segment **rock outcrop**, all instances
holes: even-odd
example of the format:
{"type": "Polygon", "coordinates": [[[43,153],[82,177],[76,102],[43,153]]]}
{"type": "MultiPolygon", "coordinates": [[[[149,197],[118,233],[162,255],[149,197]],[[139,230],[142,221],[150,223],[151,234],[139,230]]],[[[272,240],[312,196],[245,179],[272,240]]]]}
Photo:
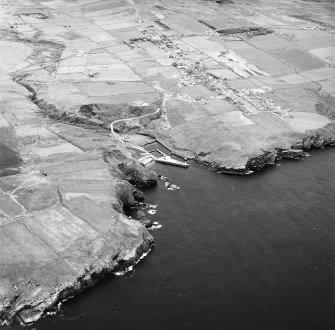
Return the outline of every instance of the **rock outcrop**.
{"type": "Polygon", "coordinates": [[[126,164],[124,163],[123,163],[119,165],[119,167],[121,171],[125,176],[127,181],[128,181],[132,184],[141,187],[145,187],[150,186],[157,183],[157,177],[155,173],[155,172],[149,170],[137,161],[134,160],[126,164]]]}
{"type": "Polygon", "coordinates": [[[145,213],[141,210],[139,210],[136,215],[136,219],[143,225],[148,228],[148,227],[152,226],[152,224],[151,220],[146,217],[145,213]]]}
{"type": "Polygon", "coordinates": [[[123,273],[149,252],[153,244],[153,238],[142,223],[134,219],[129,219],[123,212],[123,208],[144,199],[144,195],[129,182],[147,186],[155,183],[155,174],[143,167],[132,157],[137,154],[133,149],[108,134],[105,129],[88,121],[77,120],[61,111],[58,104],[52,104],[36,97],[37,93],[49,79],[64,48],[61,44],[35,38],[24,38],[12,32],[2,31],[0,43],[0,153],[0,325],[5,325],[17,320],[26,326],[57,310],[59,304],[91,286],[107,273],[123,273]],[[36,64],[49,62],[48,70],[44,69],[35,76],[31,73],[11,73],[28,65],[26,61],[36,64]],[[125,161],[136,164],[129,170],[122,168],[125,161]],[[104,158],[107,153],[109,162],[104,158]]]}

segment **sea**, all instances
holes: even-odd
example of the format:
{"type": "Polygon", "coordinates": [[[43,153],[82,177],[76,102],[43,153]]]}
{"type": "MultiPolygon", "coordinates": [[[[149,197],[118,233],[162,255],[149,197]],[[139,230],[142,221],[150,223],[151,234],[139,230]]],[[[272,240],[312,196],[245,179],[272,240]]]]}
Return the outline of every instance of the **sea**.
{"type": "MultiPolygon", "coordinates": [[[[160,164],[154,164],[151,168],[168,179],[159,181],[157,186],[145,190],[146,202],[150,204],[147,216],[162,227],[151,231],[155,241],[154,247],[148,256],[137,265],[134,270],[121,277],[108,275],[93,287],[63,304],[57,314],[49,317],[29,328],[39,330],[113,330],[203,330],[207,329],[238,330],[330,330],[335,328],[335,148],[311,151],[312,156],[298,161],[284,160],[250,176],[221,175],[194,164],[187,169],[160,164]],[[170,189],[174,184],[181,189],[170,189]]],[[[131,210],[130,216],[137,210],[131,210]]]]}

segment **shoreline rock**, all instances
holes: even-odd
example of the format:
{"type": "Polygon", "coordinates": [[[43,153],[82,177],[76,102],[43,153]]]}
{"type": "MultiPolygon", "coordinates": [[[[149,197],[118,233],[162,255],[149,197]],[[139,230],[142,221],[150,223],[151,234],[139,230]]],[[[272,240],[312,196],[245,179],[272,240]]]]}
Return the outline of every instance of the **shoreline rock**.
{"type": "MultiPolygon", "coordinates": [[[[0,115],[6,114],[4,121],[6,130],[0,130],[0,138],[4,137],[5,148],[10,148],[20,161],[14,164],[21,167],[19,171],[0,177],[0,194],[1,206],[0,229],[0,288],[0,325],[7,325],[17,320],[24,325],[29,325],[56,311],[58,304],[78,294],[94,284],[107,273],[124,273],[141,260],[153,247],[153,238],[143,224],[135,220],[127,218],[123,211],[124,205],[132,205],[137,201],[143,201],[144,195],[133,186],[129,181],[145,187],[155,183],[155,174],[139,166],[133,156],[133,151],[107,134],[104,129],[93,130],[91,122],[85,122],[86,125],[70,125],[71,120],[55,106],[36,99],[36,88],[43,86],[43,82],[36,81],[24,82],[20,74],[13,74],[15,83],[8,72],[5,83],[15,90],[19,84],[25,88],[14,94],[0,91],[5,106],[0,115]],[[123,168],[123,162],[134,162],[130,168],[123,168]],[[7,135],[7,128],[11,130],[13,134],[7,135]],[[109,155],[108,161],[103,157],[109,155]]],[[[53,43],[47,44],[52,48],[53,43]]],[[[17,45],[18,40],[12,42],[17,45]]]]}
{"type": "Polygon", "coordinates": [[[314,148],[315,149],[322,149],[328,147],[335,147],[335,137],[330,137],[326,130],[323,136],[322,133],[305,137],[302,141],[294,143],[290,149],[284,149],[278,148],[274,150],[266,151],[262,154],[258,156],[249,158],[244,167],[236,168],[233,167],[229,168],[213,163],[208,163],[207,161],[199,159],[196,155],[195,162],[208,168],[208,169],[216,171],[220,174],[233,174],[246,175],[251,174],[262,169],[268,165],[273,165],[282,159],[302,159],[311,155],[306,151],[314,148]]]}
{"type": "Polygon", "coordinates": [[[149,228],[153,225],[152,224],[151,220],[147,218],[145,214],[142,210],[138,210],[136,215],[136,219],[143,225],[147,228],[149,228]]]}
{"type": "Polygon", "coordinates": [[[86,270],[70,283],[67,283],[66,286],[61,287],[59,291],[52,293],[43,301],[40,300],[30,305],[26,304],[19,310],[11,310],[9,306],[5,306],[6,312],[0,312],[0,321],[4,325],[12,323],[12,322],[16,316],[21,324],[22,325],[27,326],[32,324],[47,316],[49,314],[58,310],[59,303],[61,303],[76,296],[85,290],[91,287],[108,273],[125,273],[132,267],[138,263],[151,249],[153,245],[152,237],[149,233],[150,238],[146,238],[144,242],[128,255],[119,259],[114,256],[91,268],[86,270]]]}

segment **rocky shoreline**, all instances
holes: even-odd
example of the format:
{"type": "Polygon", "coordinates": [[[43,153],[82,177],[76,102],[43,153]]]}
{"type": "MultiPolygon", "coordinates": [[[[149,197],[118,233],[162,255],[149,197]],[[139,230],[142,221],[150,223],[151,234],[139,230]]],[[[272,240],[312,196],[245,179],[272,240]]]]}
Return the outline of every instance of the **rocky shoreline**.
{"type": "MultiPolygon", "coordinates": [[[[28,325],[56,311],[60,303],[78,294],[95,283],[107,273],[123,273],[140,261],[142,257],[149,252],[153,245],[153,238],[140,222],[128,219],[123,213],[123,209],[144,200],[144,195],[133,184],[140,187],[156,184],[156,174],[147,170],[127,152],[117,151],[121,158],[115,158],[115,151],[111,153],[108,148],[96,157],[79,155],[65,149],[60,155],[69,158],[69,162],[59,159],[56,154],[48,154],[47,159],[27,159],[27,154],[22,155],[25,165],[23,170],[19,168],[19,174],[0,177],[0,197],[4,203],[11,201],[4,217],[2,212],[0,227],[1,242],[9,245],[3,246],[0,256],[1,269],[0,324],[8,325],[16,319],[23,325],[28,325]],[[79,187],[92,166],[95,174],[99,176],[99,167],[107,185],[105,190],[110,201],[104,200],[87,186],[79,187]],[[74,173],[84,173],[71,183],[72,188],[65,185],[68,176],[78,175],[74,173]],[[22,249],[20,237],[28,250],[21,251],[22,255],[18,256],[15,251],[22,249]],[[71,245],[63,241],[68,239],[71,234],[71,245]],[[75,233],[76,226],[80,226],[80,233],[75,233]],[[48,269],[55,269],[60,269],[48,274],[48,269]],[[35,228],[37,222],[43,229],[35,228]],[[108,179],[115,182],[110,186],[108,179]],[[74,188],[75,193],[69,193],[74,188]]],[[[85,134],[86,129],[62,124],[61,129],[76,129],[85,134]]],[[[34,120],[41,120],[35,110],[34,120]]],[[[24,142],[25,149],[30,145],[29,141],[24,142]]],[[[94,132],[94,138],[99,137],[99,133],[94,132]]],[[[91,177],[90,185],[94,182],[95,178],[91,177]]],[[[25,101],[25,106],[29,105],[29,101],[25,101]]]]}
{"type": "Polygon", "coordinates": [[[308,152],[311,149],[321,149],[335,146],[335,137],[328,132],[326,128],[305,137],[301,141],[294,143],[290,149],[286,149],[278,148],[274,150],[264,152],[264,154],[254,157],[249,158],[245,166],[241,168],[228,168],[223,165],[212,163],[205,160],[201,160],[201,157],[197,156],[195,158],[196,163],[206,167],[211,170],[215,171],[219,174],[230,174],[247,175],[263,169],[266,165],[274,165],[282,159],[289,159],[298,160],[310,156],[308,152]]]}
{"type": "MultiPolygon", "coordinates": [[[[92,123],[80,123],[55,115],[60,110],[55,106],[44,107],[44,103],[36,98],[36,90],[44,85],[44,81],[22,83],[22,75],[12,72],[11,63],[0,76],[1,91],[0,96],[0,150],[1,161],[0,176],[0,324],[7,325],[16,320],[23,325],[29,325],[58,310],[59,304],[89,288],[107,273],[124,274],[148,254],[153,246],[153,238],[141,222],[124,216],[124,209],[144,200],[144,195],[138,188],[157,184],[156,174],[142,166],[136,159],[137,151],[114,139],[103,129],[94,130],[92,123]]],[[[12,56],[8,47],[16,47],[22,43],[35,46],[41,45],[52,51],[52,47],[63,50],[63,46],[48,41],[37,42],[28,38],[6,37],[0,42],[1,53],[12,56]]],[[[36,62],[42,49],[26,53],[36,62]]],[[[58,52],[51,59],[55,61],[60,57],[58,52]]],[[[14,60],[13,65],[20,65],[20,59],[14,60]]]]}
{"type": "Polygon", "coordinates": [[[146,134],[152,137],[172,154],[183,159],[194,160],[196,164],[206,167],[209,170],[217,172],[219,174],[248,175],[263,169],[266,165],[274,165],[282,159],[287,159],[298,160],[310,156],[308,151],[312,149],[321,149],[335,147],[335,124],[330,124],[324,128],[310,132],[303,137],[294,138],[292,141],[296,140],[296,142],[292,142],[291,147],[287,148],[276,147],[271,150],[265,151],[261,154],[256,156],[249,155],[246,159],[245,164],[240,167],[228,167],[221,163],[212,162],[205,159],[209,153],[203,152],[192,155],[192,151],[182,151],[168,143],[163,139],[159,138],[155,139],[155,134],[150,134],[150,132],[142,132],[142,134],[146,134]]]}
{"type": "MultiPolygon", "coordinates": [[[[286,149],[279,147],[272,150],[264,151],[264,153],[255,157],[250,155],[247,159],[245,165],[241,167],[228,167],[223,164],[208,161],[202,154],[208,155],[206,152],[197,153],[193,154],[192,150],[186,151],[182,151],[168,143],[165,139],[155,132],[148,130],[144,127],[139,126],[138,133],[152,137],[156,141],[167,149],[173,154],[181,158],[194,160],[198,164],[216,172],[219,174],[227,174],[248,175],[260,170],[267,165],[274,165],[277,160],[284,159],[300,159],[310,155],[306,152],[311,148],[322,149],[322,148],[335,146],[335,124],[328,124],[326,127],[313,131],[308,132],[303,138],[299,137],[290,140],[297,140],[297,142],[292,143],[291,147],[286,149]]],[[[51,118],[75,125],[82,125],[90,127],[95,126],[105,128],[109,130],[110,121],[106,121],[91,119],[87,117],[81,117],[76,114],[59,111],[55,105],[49,104],[44,99],[38,99],[36,91],[27,82],[23,82],[21,77],[16,77],[15,81],[28,89],[31,93],[31,99],[45,114],[51,118]]],[[[150,180],[146,183],[129,178],[130,182],[140,186],[147,186],[155,182],[150,180]]],[[[158,120],[161,118],[156,118],[152,121],[158,120]]]]}
{"type": "Polygon", "coordinates": [[[85,290],[91,287],[108,273],[119,274],[124,274],[128,271],[150,252],[153,242],[152,236],[148,233],[141,244],[133,251],[127,255],[121,256],[112,256],[107,259],[101,261],[97,264],[88,269],[85,269],[83,273],[78,273],[72,280],[57,287],[55,291],[39,295],[38,299],[19,304],[14,300],[4,304],[1,307],[0,317],[1,325],[10,325],[16,319],[21,325],[25,326],[30,325],[44,317],[51,315],[58,311],[60,304],[76,296],[85,290]]]}

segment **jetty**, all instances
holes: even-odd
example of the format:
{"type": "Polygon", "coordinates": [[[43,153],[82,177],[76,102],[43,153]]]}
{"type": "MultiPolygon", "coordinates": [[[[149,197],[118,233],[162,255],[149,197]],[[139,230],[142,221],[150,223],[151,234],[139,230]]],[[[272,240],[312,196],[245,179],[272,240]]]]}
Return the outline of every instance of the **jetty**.
{"type": "Polygon", "coordinates": [[[171,165],[187,168],[189,167],[189,165],[185,160],[184,162],[173,159],[172,157],[167,155],[163,152],[158,149],[155,150],[160,154],[161,154],[161,157],[157,157],[150,153],[154,152],[154,150],[146,152],[141,154],[141,158],[139,160],[142,164],[146,166],[154,161],[160,163],[171,165]]]}
{"type": "Polygon", "coordinates": [[[165,164],[177,166],[185,168],[188,168],[189,166],[189,165],[185,160],[184,162],[173,159],[172,157],[167,155],[158,149],[155,150],[163,156],[161,157],[154,158],[156,162],[165,164]]]}

